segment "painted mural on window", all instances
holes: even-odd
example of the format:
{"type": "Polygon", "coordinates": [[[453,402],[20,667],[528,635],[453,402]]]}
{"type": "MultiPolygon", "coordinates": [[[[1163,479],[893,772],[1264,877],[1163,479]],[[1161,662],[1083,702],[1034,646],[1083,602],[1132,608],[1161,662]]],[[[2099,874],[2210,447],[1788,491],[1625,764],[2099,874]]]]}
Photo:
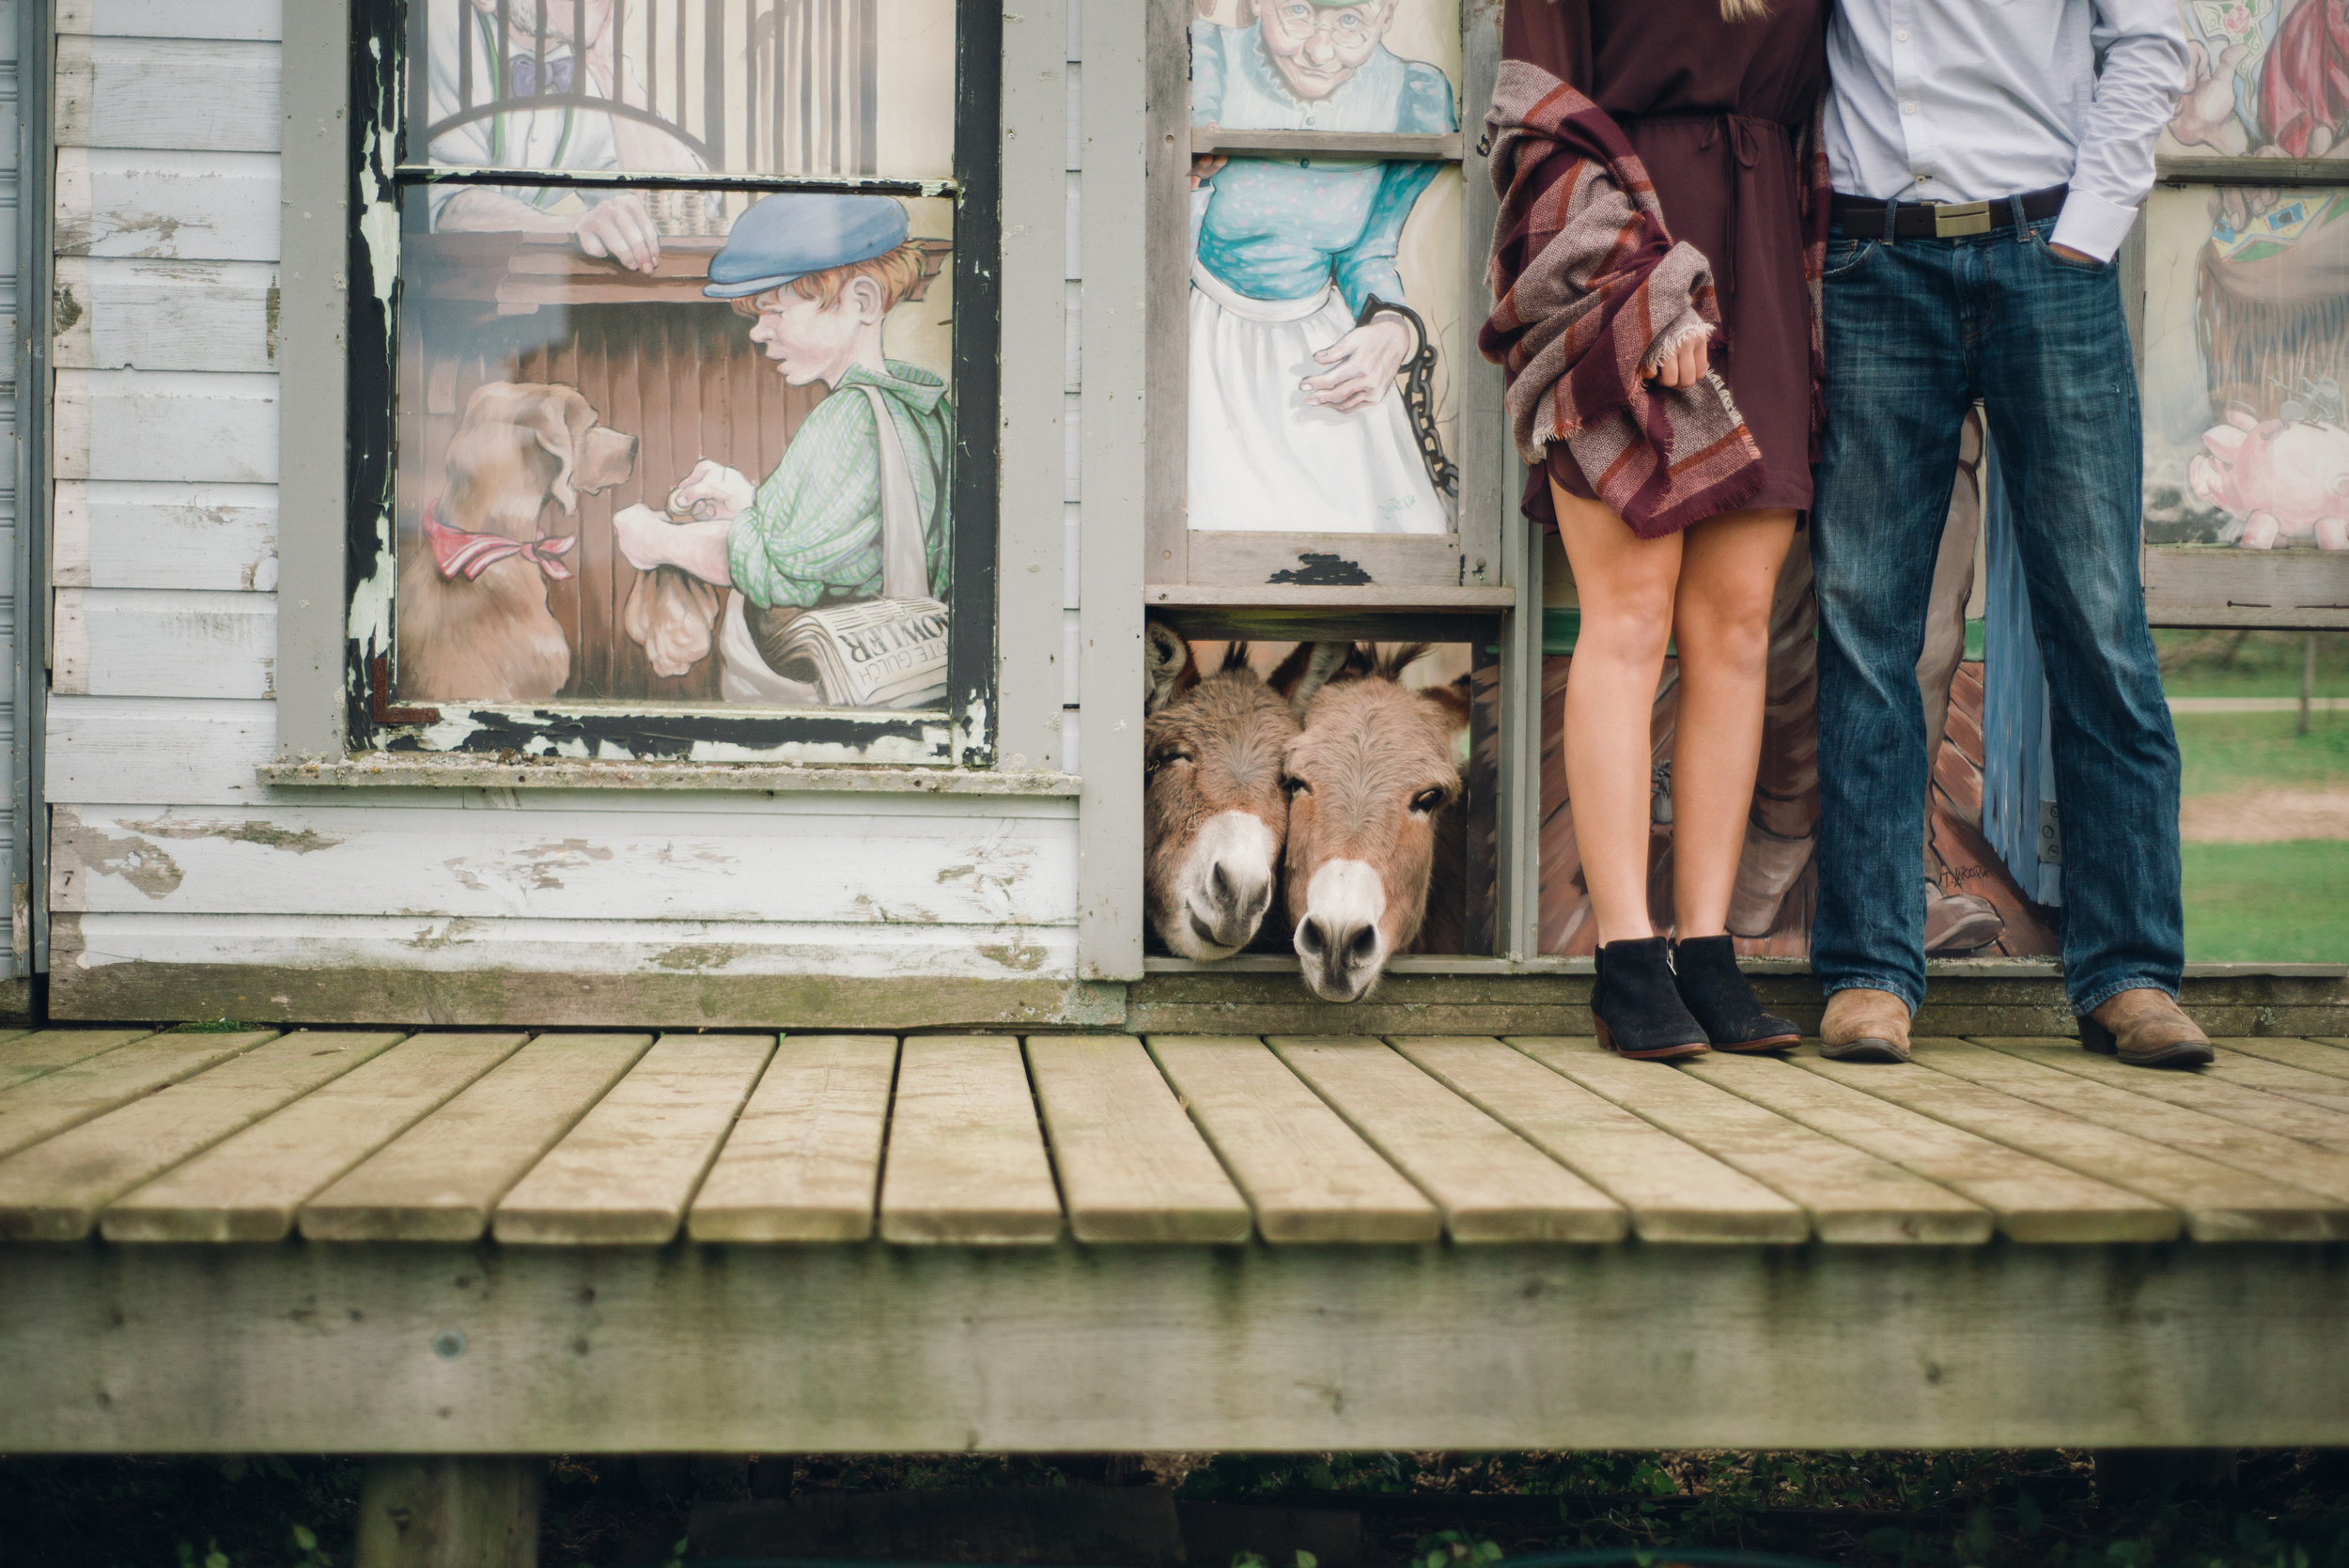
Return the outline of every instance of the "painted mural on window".
{"type": "MultiPolygon", "coordinates": [[[[1301,151],[1294,156],[1194,157],[1190,202],[1189,524],[1192,530],[1444,534],[1454,529],[1457,413],[1448,368],[1461,313],[1460,179],[1456,169],[1436,163],[1301,151]]],[[[1201,0],[1190,36],[1192,120],[1195,128],[1315,132],[1446,133],[1457,130],[1459,44],[1456,8],[1432,0],[1201,0]]]]}
{"type": "MultiPolygon", "coordinates": [[[[2152,543],[2223,545],[2244,550],[2349,551],[2349,415],[2341,392],[2349,372],[2349,165],[2341,187],[2213,186],[2157,190],[2148,203],[2145,358],[2147,540],[2152,543]]],[[[2184,6],[2193,54],[2193,81],[2161,143],[2170,157],[2330,159],[2349,154],[2349,84],[2338,69],[2349,17],[2344,0],[2190,0],[2184,6]]]]}
{"type": "Polygon", "coordinates": [[[941,704],[952,590],[952,199],[846,190],[694,188],[692,174],[930,176],[951,169],[954,17],[946,0],[422,0],[412,8],[410,145],[444,174],[404,202],[396,505],[401,536],[395,614],[395,695],[418,702],[807,708],[924,708],[941,704]],[[682,178],[653,187],[621,179],[646,172],[682,178]]]}

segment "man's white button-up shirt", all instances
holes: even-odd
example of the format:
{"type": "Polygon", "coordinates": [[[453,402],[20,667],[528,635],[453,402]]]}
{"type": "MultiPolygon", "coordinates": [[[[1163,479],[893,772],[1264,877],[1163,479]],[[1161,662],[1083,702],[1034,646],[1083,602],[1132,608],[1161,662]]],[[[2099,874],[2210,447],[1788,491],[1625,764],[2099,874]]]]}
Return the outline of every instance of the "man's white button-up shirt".
{"type": "Polygon", "coordinates": [[[2155,179],[2155,144],[2188,81],[2188,49],[2176,0],[1839,0],[1829,25],[1828,46],[1832,85],[1825,116],[1826,145],[1836,192],[1871,198],[1945,202],[1983,200],[2068,183],[2071,190],[2050,241],[2108,260],[2117,252],[2155,179]]]}

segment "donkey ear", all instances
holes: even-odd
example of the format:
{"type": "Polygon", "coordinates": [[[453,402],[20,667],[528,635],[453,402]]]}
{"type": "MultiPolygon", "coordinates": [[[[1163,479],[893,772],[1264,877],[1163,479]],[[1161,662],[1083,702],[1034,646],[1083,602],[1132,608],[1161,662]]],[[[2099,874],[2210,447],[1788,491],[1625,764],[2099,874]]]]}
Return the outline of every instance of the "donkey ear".
{"type": "Polygon", "coordinates": [[[1465,728],[1470,724],[1471,716],[1470,675],[1463,675],[1451,683],[1423,689],[1420,694],[1441,710],[1455,726],[1465,728]]]}
{"type": "Polygon", "coordinates": [[[1166,624],[1148,620],[1145,624],[1145,714],[1159,712],[1198,681],[1194,653],[1189,643],[1166,624]]]}
{"type": "Polygon", "coordinates": [[[1346,665],[1356,651],[1351,642],[1320,642],[1301,644],[1280,666],[1269,684],[1287,700],[1294,715],[1301,723],[1316,694],[1346,665]]]}

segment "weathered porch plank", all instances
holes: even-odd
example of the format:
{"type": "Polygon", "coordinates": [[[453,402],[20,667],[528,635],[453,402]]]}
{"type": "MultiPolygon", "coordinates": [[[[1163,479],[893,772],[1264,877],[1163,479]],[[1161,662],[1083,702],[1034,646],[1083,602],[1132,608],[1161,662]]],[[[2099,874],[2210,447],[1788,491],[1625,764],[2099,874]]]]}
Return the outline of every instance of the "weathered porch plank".
{"type": "Polygon", "coordinates": [[[76,1063],[83,1062],[153,1032],[149,1030],[55,1029],[37,1032],[10,1031],[0,1041],[0,1092],[76,1063]]]}
{"type": "Polygon", "coordinates": [[[2327,1200],[2329,1234],[2349,1239],[2349,1157],[2288,1138],[2090,1079],[1961,1040],[1937,1044],[1926,1062],[1933,1069],[2061,1111],[2327,1200]]]}
{"type": "MultiPolygon", "coordinates": [[[[2198,1241],[2311,1241],[2330,1237],[2332,1210],[2326,1200],[1915,1063],[1900,1066],[1829,1062],[1811,1055],[1793,1058],[1795,1065],[2104,1182],[2132,1190],[2181,1211],[2188,1235],[2198,1241]]],[[[1911,1045],[1921,1063],[1944,1046],[1963,1043],[1919,1037],[1911,1045]]]]}
{"type": "Polygon", "coordinates": [[[2175,1209],[2028,1155],[1772,1058],[1717,1053],[1688,1063],[1683,1070],[1814,1130],[1896,1164],[1979,1203],[1998,1217],[1999,1230],[2020,1242],[2156,1242],[2176,1239],[2184,1219],[2175,1209]]]}
{"type": "Polygon", "coordinates": [[[113,1199],[375,1057],[401,1038],[401,1032],[343,1034],[297,1031],[0,1160],[0,1239],[75,1240],[87,1234],[100,1210],[113,1199]]]}
{"type": "Polygon", "coordinates": [[[0,1452],[415,1453],[1209,1451],[2349,1445],[2349,1358],[2340,1348],[2349,1250],[2341,1247],[1610,1248],[1081,1247],[1031,1249],[282,1247],[250,1249],[229,1267],[210,1249],[25,1246],[0,1255],[0,1452]]]}
{"type": "Polygon", "coordinates": [[[879,1236],[890,1243],[1047,1244],[1061,1234],[1062,1210],[1019,1042],[1013,1037],[912,1036],[902,1044],[879,1208],[879,1236]]]}
{"type": "Polygon", "coordinates": [[[0,1093],[0,1157],[13,1153],[257,1047],[277,1036],[274,1030],[223,1033],[163,1033],[135,1039],[90,1059],[54,1069],[34,1079],[0,1093]]]}
{"type": "Polygon", "coordinates": [[[100,1234],[115,1242],[272,1242],[289,1235],[300,1204],[485,1074],[524,1044],[525,1035],[515,1033],[429,1033],[412,1037],[112,1203],[100,1218],[100,1234]]]}
{"type": "Polygon", "coordinates": [[[1251,1036],[1151,1035],[1146,1046],[1252,1206],[1259,1232],[1267,1242],[1433,1242],[1440,1236],[1443,1219],[1435,1204],[1393,1169],[1261,1042],[1251,1036]]]}
{"type": "Polygon", "coordinates": [[[1252,1233],[1252,1212],[1138,1039],[1123,1035],[1038,1035],[1026,1038],[1025,1048],[1057,1174],[1064,1189],[1072,1236],[1084,1243],[1168,1242],[1223,1244],[1245,1242],[1252,1233]]]}
{"type": "Polygon", "coordinates": [[[2306,1039],[2279,1036],[2226,1036],[2217,1041],[2230,1049],[2335,1078],[2349,1079],[2349,1038],[2318,1037],[2306,1039]]]}
{"type": "Polygon", "coordinates": [[[1267,1041],[1278,1056],[1325,1099],[1351,1127],[1431,1198],[1442,1212],[1446,1232],[1454,1242],[1550,1241],[1616,1242],[1628,1233],[1628,1213],[1607,1195],[1373,1037],[1275,1036],[1267,1041]]]}
{"type": "Polygon", "coordinates": [[[1544,1067],[1493,1037],[1392,1036],[1392,1047],[1464,1097],[1604,1190],[1629,1210],[1633,1229],[1642,1241],[1694,1243],[1795,1243],[1810,1237],[1810,1218],[1800,1205],[1571,1080],[1544,1067]]]}
{"type": "Polygon", "coordinates": [[[2223,1040],[2216,1042],[2215,1062],[2200,1075],[2208,1080],[2232,1082],[2282,1095],[2326,1110],[2349,1115],[2349,1081],[2309,1070],[2238,1052],[2223,1040]]]}
{"type": "Polygon", "coordinates": [[[2011,1056],[2152,1099],[2271,1133],[2310,1142],[2335,1155],[2349,1155],[2349,1115],[2234,1081],[2207,1071],[2193,1074],[2147,1070],[2125,1065],[2114,1058],[2082,1050],[2075,1040],[2017,1038],[1979,1039],[1973,1042],[2011,1056]]]}
{"type": "Polygon", "coordinates": [[[706,1242],[861,1241],[871,1235],[898,1042],[888,1034],[785,1036],[736,1122],[688,1214],[687,1230],[693,1240],[706,1242]]]}
{"type": "Polygon", "coordinates": [[[664,1245],[676,1235],[686,1209],[776,1042],[774,1035],[664,1034],[497,1204],[491,1232],[500,1243],[552,1245],[664,1245]]]}
{"type": "Polygon", "coordinates": [[[1509,1045],[1775,1189],[1806,1208],[1821,1241],[1856,1244],[1972,1244],[1988,1240],[1995,1224],[1990,1211],[1918,1175],[1675,1070],[1620,1058],[1588,1039],[1510,1037],[1509,1045]]]}
{"type": "Polygon", "coordinates": [[[647,1050],[649,1034],[541,1035],[303,1206],[301,1231],[308,1240],[472,1242],[482,1236],[494,1205],[647,1050]]]}

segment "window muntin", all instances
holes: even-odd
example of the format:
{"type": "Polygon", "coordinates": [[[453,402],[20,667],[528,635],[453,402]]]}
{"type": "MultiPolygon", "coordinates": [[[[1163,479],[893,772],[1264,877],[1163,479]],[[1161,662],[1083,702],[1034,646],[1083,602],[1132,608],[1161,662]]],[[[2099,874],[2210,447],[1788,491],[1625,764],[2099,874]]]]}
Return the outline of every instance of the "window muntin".
{"type": "MultiPolygon", "coordinates": [[[[977,43],[948,0],[802,0],[764,12],[702,0],[412,0],[401,85],[428,112],[396,131],[392,95],[376,86],[384,131],[408,151],[386,189],[370,190],[363,135],[359,194],[397,197],[397,287],[363,227],[354,254],[397,303],[382,388],[354,378],[352,428],[382,427],[390,462],[355,448],[353,735],[376,745],[702,757],[979,762],[990,675],[991,604],[954,616],[957,577],[992,595],[991,452],[967,450],[958,383],[992,364],[991,212],[981,211],[975,254],[957,255],[958,219],[975,182],[954,175],[956,147],[992,191],[994,93],[958,100],[953,52],[977,43]],[[651,88],[637,50],[682,27],[692,67],[651,88]],[[835,44],[826,69],[786,72],[780,113],[773,70],[742,75],[781,50],[835,44]],[[477,42],[473,72],[447,68],[449,39],[477,42]],[[700,49],[725,26],[752,37],[749,50],[700,49]],[[720,115],[727,101],[761,113],[745,127],[720,115]],[[485,610],[482,578],[496,577],[502,609],[485,610]],[[508,54],[489,60],[500,26],[508,54]]],[[[369,310],[354,290],[353,342],[366,343],[369,310]]],[[[976,394],[991,427],[992,384],[976,394]]]]}

